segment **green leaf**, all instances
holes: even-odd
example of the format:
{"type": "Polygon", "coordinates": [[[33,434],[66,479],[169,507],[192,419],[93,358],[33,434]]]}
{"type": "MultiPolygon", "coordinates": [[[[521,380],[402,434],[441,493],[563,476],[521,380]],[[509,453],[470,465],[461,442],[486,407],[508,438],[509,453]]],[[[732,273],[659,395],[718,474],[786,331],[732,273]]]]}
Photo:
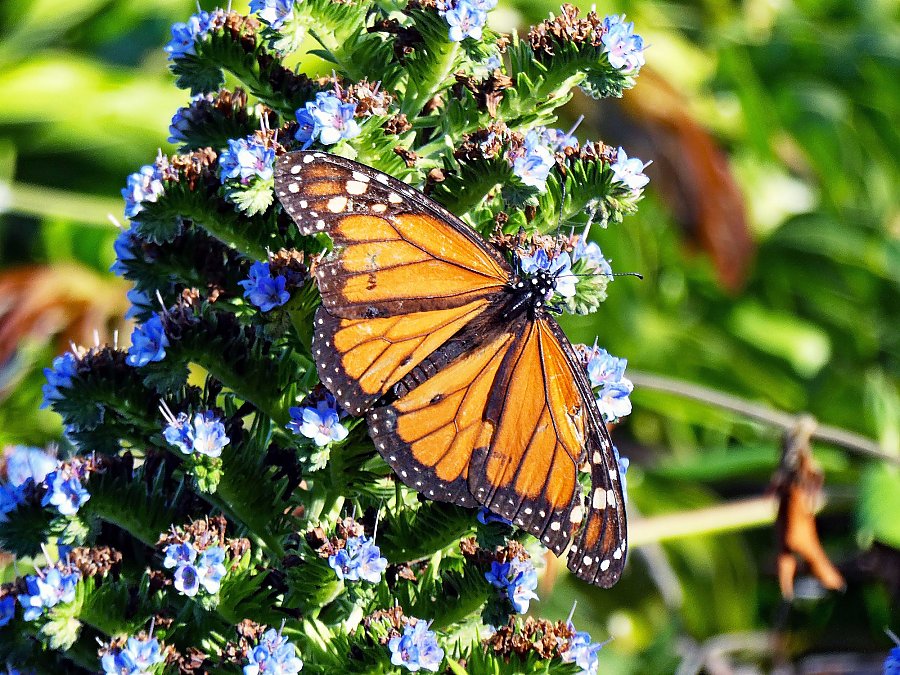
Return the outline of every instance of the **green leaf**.
{"type": "Polygon", "coordinates": [[[879,464],[868,467],[863,474],[859,487],[859,502],[857,516],[860,538],[867,543],[875,540],[896,548],[900,548],[900,483],[900,471],[898,467],[885,464],[879,464]]]}

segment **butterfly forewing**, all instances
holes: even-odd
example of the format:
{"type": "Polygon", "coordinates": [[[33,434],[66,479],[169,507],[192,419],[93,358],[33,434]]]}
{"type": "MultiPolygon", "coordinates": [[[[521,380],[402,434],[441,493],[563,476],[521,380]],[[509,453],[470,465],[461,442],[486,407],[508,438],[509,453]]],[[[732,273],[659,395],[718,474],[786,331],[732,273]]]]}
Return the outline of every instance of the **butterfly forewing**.
{"type": "Polygon", "coordinates": [[[328,233],[335,249],[317,264],[316,275],[323,302],[316,315],[313,350],[320,377],[343,407],[357,415],[365,414],[375,446],[405,484],[434,499],[466,506],[483,505],[531,532],[558,555],[576,537],[567,562],[577,576],[602,586],[610,586],[619,578],[625,559],[625,510],[618,465],[584,370],[562,330],[543,310],[509,312],[512,269],[505,259],[460,220],[428,197],[391,177],[355,162],[319,152],[294,152],[278,159],[275,178],[277,196],[304,235],[328,233]],[[591,492],[583,499],[578,474],[586,461],[591,469],[591,492]]]}

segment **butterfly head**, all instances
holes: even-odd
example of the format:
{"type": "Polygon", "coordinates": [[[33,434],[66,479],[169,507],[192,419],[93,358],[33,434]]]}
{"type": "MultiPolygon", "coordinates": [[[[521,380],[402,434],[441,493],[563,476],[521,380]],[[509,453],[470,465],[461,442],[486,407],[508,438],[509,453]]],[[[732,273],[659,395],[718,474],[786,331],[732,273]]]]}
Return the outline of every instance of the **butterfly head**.
{"type": "Polygon", "coordinates": [[[512,291],[519,296],[519,302],[526,304],[533,313],[553,303],[554,296],[558,295],[565,299],[575,294],[575,278],[571,272],[571,258],[567,251],[549,253],[544,248],[538,248],[531,254],[519,253],[516,267],[521,272],[512,279],[512,291]]]}

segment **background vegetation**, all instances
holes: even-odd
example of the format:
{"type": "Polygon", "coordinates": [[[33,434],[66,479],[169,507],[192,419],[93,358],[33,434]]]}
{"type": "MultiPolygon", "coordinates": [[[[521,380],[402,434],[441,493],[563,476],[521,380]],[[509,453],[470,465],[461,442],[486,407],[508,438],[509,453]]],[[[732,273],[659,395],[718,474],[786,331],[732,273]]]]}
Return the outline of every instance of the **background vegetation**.
{"type": "MultiPolygon", "coordinates": [[[[592,341],[595,334],[612,353],[627,357],[636,385],[634,414],[613,433],[621,450],[632,459],[629,481],[635,551],[623,581],[610,591],[590,590],[551,566],[544,582],[540,614],[565,618],[577,596],[580,628],[615,637],[601,658],[608,672],[695,672],[703,665],[749,663],[762,670],[801,661],[806,672],[850,672],[879,664],[890,645],[882,629],[900,627],[900,476],[898,470],[900,427],[900,224],[897,102],[900,98],[896,5],[889,2],[638,2],[603,3],[601,13],[624,11],[651,47],[637,87],[615,104],[576,97],[560,127],[584,114],[579,137],[599,136],[654,164],[647,170],[653,180],[639,212],[611,231],[593,233],[617,271],[640,271],[646,279],[618,278],[599,314],[566,325],[573,340],[592,341]],[[647,373],[678,378],[790,413],[808,412],[822,422],[867,436],[896,461],[866,458],[833,444],[814,442],[813,453],[826,475],[819,527],[824,548],[847,580],[845,593],[826,592],[801,566],[792,604],[782,600],[778,586],[771,500],[761,500],[779,463],[784,430],[721,408],[652,389],[647,373]]],[[[61,441],[58,417],[39,408],[43,367],[72,340],[89,344],[123,326],[127,286],[108,272],[116,230],[106,214],[121,216],[120,190],[126,176],[167,146],[167,123],[186,95],[174,87],[162,51],[170,25],[196,10],[191,1],[32,0],[0,6],[0,445],[61,441]]],[[[558,8],[553,2],[503,2],[491,19],[500,30],[526,27],[558,8]]]]}

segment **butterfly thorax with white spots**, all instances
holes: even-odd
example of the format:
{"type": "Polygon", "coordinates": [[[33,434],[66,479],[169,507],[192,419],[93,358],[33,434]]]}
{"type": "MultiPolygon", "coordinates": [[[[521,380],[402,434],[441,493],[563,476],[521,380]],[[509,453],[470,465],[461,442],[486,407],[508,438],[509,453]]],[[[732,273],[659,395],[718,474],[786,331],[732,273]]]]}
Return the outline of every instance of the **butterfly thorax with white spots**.
{"type": "Polygon", "coordinates": [[[556,275],[546,270],[539,270],[532,274],[513,275],[505,289],[511,295],[511,300],[504,313],[504,318],[511,318],[526,310],[532,320],[543,313],[548,305],[548,300],[553,297],[556,287],[556,275]]]}

